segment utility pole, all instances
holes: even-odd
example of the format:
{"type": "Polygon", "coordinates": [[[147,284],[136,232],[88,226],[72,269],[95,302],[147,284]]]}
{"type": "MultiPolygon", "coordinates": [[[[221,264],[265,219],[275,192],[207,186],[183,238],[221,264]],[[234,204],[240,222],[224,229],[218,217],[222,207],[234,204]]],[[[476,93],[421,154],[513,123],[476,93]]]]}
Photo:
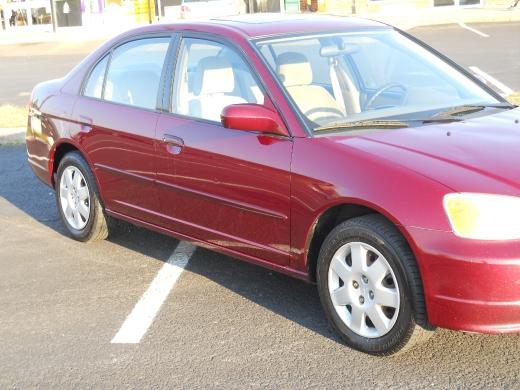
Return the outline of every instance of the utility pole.
{"type": "Polygon", "coordinates": [[[148,0],[148,14],[149,24],[152,24],[152,15],[151,4],[151,0],[148,0]]]}
{"type": "Polygon", "coordinates": [[[50,2],[51,16],[53,32],[56,32],[57,30],[57,17],[56,10],[54,2],[54,0],[49,0],[50,2]]]}
{"type": "Polygon", "coordinates": [[[351,12],[353,16],[354,15],[356,14],[356,0],[352,0],[351,12]]]}

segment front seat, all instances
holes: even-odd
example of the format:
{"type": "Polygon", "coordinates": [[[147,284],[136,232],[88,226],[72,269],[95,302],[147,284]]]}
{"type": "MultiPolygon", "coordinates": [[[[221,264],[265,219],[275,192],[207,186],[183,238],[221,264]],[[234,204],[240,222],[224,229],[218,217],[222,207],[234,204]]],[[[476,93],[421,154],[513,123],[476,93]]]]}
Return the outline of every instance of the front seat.
{"type": "Polygon", "coordinates": [[[198,117],[211,120],[220,121],[220,115],[223,109],[228,106],[233,104],[248,103],[245,99],[239,96],[233,95],[235,88],[235,75],[231,63],[223,57],[212,56],[200,59],[195,75],[193,92],[196,96],[189,102],[189,112],[190,116],[198,117]]]}
{"type": "Polygon", "coordinates": [[[305,116],[312,121],[321,124],[344,118],[344,115],[339,105],[334,98],[324,87],[312,84],[313,80],[312,68],[308,60],[303,54],[294,52],[287,52],[277,56],[277,71],[284,85],[296,104],[305,116]]]}

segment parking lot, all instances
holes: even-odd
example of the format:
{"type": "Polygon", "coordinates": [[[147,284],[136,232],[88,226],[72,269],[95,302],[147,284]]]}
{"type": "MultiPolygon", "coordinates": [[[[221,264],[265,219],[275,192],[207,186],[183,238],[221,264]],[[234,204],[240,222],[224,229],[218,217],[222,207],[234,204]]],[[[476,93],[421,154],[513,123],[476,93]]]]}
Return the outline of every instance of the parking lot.
{"type": "MultiPolygon", "coordinates": [[[[24,145],[0,147],[0,388],[155,387],[188,388],[204,387],[221,388],[461,388],[520,388],[519,335],[471,335],[441,329],[425,344],[410,352],[392,358],[376,358],[356,352],[344,346],[327,323],[321,309],[315,286],[197,247],[178,279],[170,279],[171,291],[155,312],[139,312],[139,303],[159,293],[151,287],[167,264],[174,264],[179,242],[175,239],[121,223],[108,241],[91,244],[78,243],[66,236],[58,217],[53,192],[37,180],[27,165],[24,145]],[[127,326],[130,337],[116,337],[127,326]]],[[[420,28],[413,32],[466,66],[476,66],[513,89],[520,90],[520,46],[512,34],[520,31],[520,24],[511,23],[506,29],[491,25],[474,26],[480,31],[500,38],[500,45],[458,26],[420,28]]],[[[54,77],[57,70],[46,65],[31,77],[43,79],[54,77]]],[[[30,86],[21,82],[8,88],[14,100],[30,86]]],[[[75,57],[59,54],[70,62],[83,54],[76,52],[75,57]]],[[[2,102],[11,99],[2,91],[2,102]]],[[[183,249],[190,248],[190,243],[183,243],[183,249]]]]}

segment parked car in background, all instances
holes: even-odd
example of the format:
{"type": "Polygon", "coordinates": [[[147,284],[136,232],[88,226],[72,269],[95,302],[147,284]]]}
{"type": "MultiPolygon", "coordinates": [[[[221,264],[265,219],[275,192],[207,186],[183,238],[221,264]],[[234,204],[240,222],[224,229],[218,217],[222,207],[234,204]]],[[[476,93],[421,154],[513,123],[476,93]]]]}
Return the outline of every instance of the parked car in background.
{"type": "Polygon", "coordinates": [[[29,161],[38,178],[55,190],[58,211],[69,234],[80,242],[107,238],[113,217],[203,245],[230,255],[317,284],[324,312],[346,344],[365,353],[385,355],[401,351],[426,338],[435,327],[486,333],[520,332],[520,153],[520,111],[459,66],[406,33],[377,22],[353,18],[250,16],[246,17],[148,26],[129,31],[105,43],[63,78],[39,84],[32,91],[26,140],[29,161]]]}
{"type": "Polygon", "coordinates": [[[180,11],[180,15],[181,19],[187,19],[204,18],[226,16],[245,14],[247,8],[244,0],[182,0],[180,11]]]}

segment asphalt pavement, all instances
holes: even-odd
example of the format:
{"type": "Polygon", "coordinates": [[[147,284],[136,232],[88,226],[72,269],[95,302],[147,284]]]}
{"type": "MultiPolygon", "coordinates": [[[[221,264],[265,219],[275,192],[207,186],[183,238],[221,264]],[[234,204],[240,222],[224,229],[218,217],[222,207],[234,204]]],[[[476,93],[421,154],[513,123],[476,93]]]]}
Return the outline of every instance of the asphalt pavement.
{"type": "MultiPolygon", "coordinates": [[[[28,166],[24,146],[0,146],[0,388],[226,388],[399,388],[520,388],[520,335],[476,335],[440,330],[425,344],[405,354],[388,358],[376,358],[356,352],[343,345],[328,324],[321,309],[315,286],[198,247],[139,342],[115,344],[113,340],[180,244],[175,239],[122,223],[108,240],[90,244],[79,243],[67,237],[60,223],[52,190],[37,180],[28,166]]],[[[483,62],[474,64],[492,73],[508,61],[503,59],[486,69],[483,62]]],[[[57,58],[66,58],[70,65],[84,54],[62,55],[57,58]]],[[[34,79],[54,77],[46,69],[34,74],[34,79]]],[[[471,66],[480,57],[465,54],[471,66]]],[[[501,80],[514,86],[514,77],[501,80]]],[[[18,56],[14,55],[11,65],[15,67],[18,56]]],[[[18,86],[26,82],[18,77],[18,86]]],[[[419,33],[432,33],[427,28],[419,33]]],[[[24,90],[25,86],[10,91],[24,90]]]]}
{"type": "Polygon", "coordinates": [[[492,76],[515,91],[520,91],[520,22],[510,22],[512,23],[494,24],[487,23],[466,25],[470,29],[457,25],[452,25],[420,27],[412,29],[408,32],[419,38],[467,69],[472,66],[476,66],[483,71],[492,76]]]}
{"type": "Polygon", "coordinates": [[[101,44],[101,41],[77,42],[50,42],[28,43],[13,45],[0,45],[0,104],[10,104],[24,106],[28,103],[32,88],[39,82],[62,77],[84,58],[88,54],[101,44]]]}
{"type": "Polygon", "coordinates": [[[390,358],[376,358],[356,352],[343,345],[327,323],[320,306],[315,286],[201,248],[197,249],[144,337],[137,344],[112,344],[111,341],[135,305],[178,244],[177,240],[122,223],[108,241],[89,244],[78,243],[67,237],[59,221],[52,191],[36,179],[27,164],[24,146],[4,147],[0,152],[0,388],[112,388],[116,387],[219,388],[469,388],[518,388],[520,384],[519,335],[472,335],[443,330],[438,331],[427,343],[408,353],[390,358]]]}

